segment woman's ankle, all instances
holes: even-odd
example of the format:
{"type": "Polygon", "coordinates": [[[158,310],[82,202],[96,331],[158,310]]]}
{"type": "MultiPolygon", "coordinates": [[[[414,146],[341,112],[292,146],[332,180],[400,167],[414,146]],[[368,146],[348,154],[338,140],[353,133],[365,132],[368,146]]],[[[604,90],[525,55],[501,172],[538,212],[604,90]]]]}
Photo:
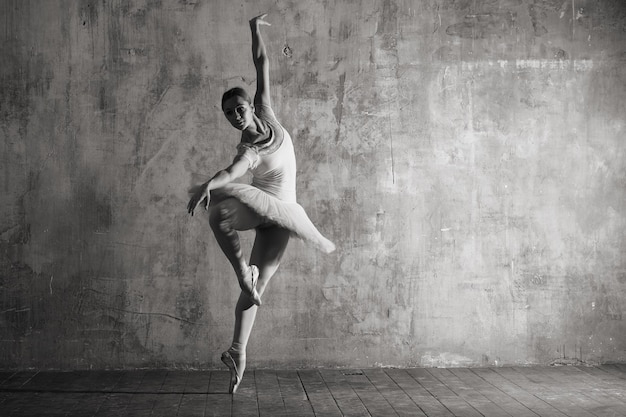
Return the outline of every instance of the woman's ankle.
{"type": "Polygon", "coordinates": [[[228,352],[232,354],[230,355],[245,356],[246,350],[244,346],[237,342],[235,342],[229,347],[228,352]]]}
{"type": "Polygon", "coordinates": [[[240,284],[247,280],[249,281],[251,276],[251,272],[252,270],[250,266],[251,265],[244,264],[240,266],[236,272],[237,277],[240,284]]]}
{"type": "Polygon", "coordinates": [[[255,279],[258,278],[258,269],[253,265],[247,265],[245,270],[238,277],[240,287],[245,294],[251,295],[255,287],[255,279]]]}

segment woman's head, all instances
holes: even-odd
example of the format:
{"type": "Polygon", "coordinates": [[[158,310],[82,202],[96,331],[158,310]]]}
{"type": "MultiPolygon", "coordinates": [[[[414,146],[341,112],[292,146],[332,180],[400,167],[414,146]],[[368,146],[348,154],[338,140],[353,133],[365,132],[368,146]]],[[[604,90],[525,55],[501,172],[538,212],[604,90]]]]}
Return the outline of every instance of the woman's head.
{"type": "Polygon", "coordinates": [[[242,98],[246,101],[251,105],[252,105],[252,101],[249,95],[246,90],[240,87],[235,87],[228,90],[223,94],[222,99],[222,109],[224,109],[224,105],[227,100],[235,96],[238,96],[242,98]]]}
{"type": "Polygon", "coordinates": [[[238,130],[244,130],[252,122],[253,118],[252,116],[254,111],[253,105],[249,95],[243,88],[236,87],[228,90],[222,95],[222,109],[228,121],[238,130]]]}

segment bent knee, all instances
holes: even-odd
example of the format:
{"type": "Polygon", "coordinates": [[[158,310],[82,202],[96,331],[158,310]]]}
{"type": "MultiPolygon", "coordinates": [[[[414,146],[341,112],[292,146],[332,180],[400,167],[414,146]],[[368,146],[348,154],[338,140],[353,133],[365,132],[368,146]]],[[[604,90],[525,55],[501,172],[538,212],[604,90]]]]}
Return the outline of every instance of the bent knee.
{"type": "Polygon", "coordinates": [[[227,230],[232,229],[232,222],[235,208],[230,200],[226,200],[221,202],[214,206],[210,207],[209,214],[209,221],[210,225],[213,229],[217,228],[221,230],[227,230]]]}

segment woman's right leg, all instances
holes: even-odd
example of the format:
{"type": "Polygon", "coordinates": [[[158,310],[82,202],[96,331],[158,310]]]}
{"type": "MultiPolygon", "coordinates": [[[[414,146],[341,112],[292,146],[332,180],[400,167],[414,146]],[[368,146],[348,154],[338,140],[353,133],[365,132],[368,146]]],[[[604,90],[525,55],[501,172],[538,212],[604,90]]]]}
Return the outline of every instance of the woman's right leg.
{"type": "Polygon", "coordinates": [[[215,205],[210,207],[209,222],[218,243],[223,252],[231,264],[237,276],[241,289],[249,295],[252,293],[251,271],[245,260],[241,246],[238,231],[252,229],[258,226],[261,222],[261,218],[250,209],[234,198],[228,198],[215,205]]]}

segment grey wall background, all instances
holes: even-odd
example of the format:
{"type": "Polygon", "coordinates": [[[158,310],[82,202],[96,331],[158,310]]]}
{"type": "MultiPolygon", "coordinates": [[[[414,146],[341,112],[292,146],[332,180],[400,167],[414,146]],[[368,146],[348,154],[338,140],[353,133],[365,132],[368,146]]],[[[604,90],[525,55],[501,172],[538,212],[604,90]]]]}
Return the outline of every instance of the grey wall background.
{"type": "Polygon", "coordinates": [[[230,163],[238,137],[220,112],[221,92],[237,84],[254,90],[255,75],[250,56],[249,17],[268,11],[271,27],[263,28],[271,59],[274,108],[294,138],[299,166],[299,199],[323,232],[338,244],[337,252],[327,257],[294,240],[266,296],[249,349],[252,366],[442,366],[547,363],[563,359],[593,362],[626,361],[626,140],[626,3],[620,0],[454,0],[272,1],[133,0],[31,1],[0,1],[0,133],[2,137],[0,181],[0,367],[9,368],[213,367],[230,342],[237,283],[204,218],[186,216],[187,188],[230,163]]]}

